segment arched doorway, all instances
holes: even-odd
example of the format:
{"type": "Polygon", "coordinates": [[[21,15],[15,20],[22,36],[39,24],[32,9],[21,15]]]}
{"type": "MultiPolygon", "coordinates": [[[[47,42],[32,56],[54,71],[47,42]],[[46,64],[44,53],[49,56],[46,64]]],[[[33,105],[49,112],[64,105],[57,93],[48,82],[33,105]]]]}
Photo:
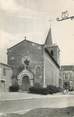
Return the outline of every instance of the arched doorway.
{"type": "Polygon", "coordinates": [[[22,79],[22,87],[21,85],[22,91],[28,91],[30,87],[30,83],[29,76],[28,75],[24,75],[22,79]]]}
{"type": "Polygon", "coordinates": [[[29,71],[25,69],[21,72],[20,72],[18,76],[17,75],[18,82],[20,89],[20,91],[29,91],[29,89],[32,85],[33,87],[33,82],[34,82],[33,78],[33,74],[29,71]]]}

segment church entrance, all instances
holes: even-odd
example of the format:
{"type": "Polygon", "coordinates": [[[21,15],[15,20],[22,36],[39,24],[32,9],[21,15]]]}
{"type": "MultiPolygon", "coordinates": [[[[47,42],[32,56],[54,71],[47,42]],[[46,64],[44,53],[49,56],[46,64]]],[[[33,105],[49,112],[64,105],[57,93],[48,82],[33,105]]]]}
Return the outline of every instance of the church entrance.
{"type": "Polygon", "coordinates": [[[25,75],[24,77],[23,75],[22,82],[22,91],[28,91],[30,87],[30,83],[29,76],[25,75]]]}
{"type": "Polygon", "coordinates": [[[32,85],[33,87],[33,74],[29,71],[27,69],[23,69],[25,70],[22,70],[22,73],[21,71],[17,77],[18,79],[18,84],[20,88],[20,91],[29,91],[29,89],[32,85]]]}

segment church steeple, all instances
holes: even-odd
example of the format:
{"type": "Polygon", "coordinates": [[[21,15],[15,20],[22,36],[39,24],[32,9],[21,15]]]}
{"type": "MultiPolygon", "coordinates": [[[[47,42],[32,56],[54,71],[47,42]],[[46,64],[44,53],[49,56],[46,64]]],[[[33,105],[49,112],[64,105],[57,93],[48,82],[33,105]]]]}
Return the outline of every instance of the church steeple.
{"type": "Polygon", "coordinates": [[[45,43],[45,45],[50,46],[54,43],[52,43],[52,38],[51,27],[50,28],[47,35],[45,43]]]}

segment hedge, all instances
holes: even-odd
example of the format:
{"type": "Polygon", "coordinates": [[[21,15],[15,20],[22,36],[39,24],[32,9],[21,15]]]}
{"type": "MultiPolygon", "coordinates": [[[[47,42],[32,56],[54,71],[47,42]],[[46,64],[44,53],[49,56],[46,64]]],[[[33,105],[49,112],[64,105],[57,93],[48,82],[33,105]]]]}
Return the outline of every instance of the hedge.
{"type": "Polygon", "coordinates": [[[48,90],[49,90],[53,93],[61,92],[63,90],[59,87],[58,87],[51,85],[49,85],[47,86],[48,90]]]}
{"type": "Polygon", "coordinates": [[[44,95],[48,94],[48,89],[46,88],[42,88],[30,87],[29,90],[30,93],[40,94],[44,94],[44,95]]]}
{"type": "Polygon", "coordinates": [[[19,90],[19,85],[15,86],[10,86],[9,88],[9,92],[18,92],[19,90]]]}
{"type": "Polygon", "coordinates": [[[34,87],[30,87],[29,90],[30,93],[41,94],[45,95],[49,94],[58,93],[56,92],[61,92],[62,90],[60,88],[55,86],[50,85],[45,88],[40,88],[34,87]]]}

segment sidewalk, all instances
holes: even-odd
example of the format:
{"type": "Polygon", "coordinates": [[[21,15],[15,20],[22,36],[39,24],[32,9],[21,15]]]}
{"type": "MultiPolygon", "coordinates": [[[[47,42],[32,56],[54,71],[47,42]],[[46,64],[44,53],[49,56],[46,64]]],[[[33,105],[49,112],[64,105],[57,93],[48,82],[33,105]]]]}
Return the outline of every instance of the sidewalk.
{"type": "Polygon", "coordinates": [[[38,98],[43,98],[50,97],[54,98],[58,96],[60,97],[63,96],[68,96],[72,95],[73,96],[74,95],[74,91],[72,92],[65,93],[61,92],[52,94],[45,95],[35,94],[23,92],[24,93],[20,92],[22,93],[19,92],[15,93],[6,92],[8,93],[4,92],[1,92],[0,95],[0,101],[11,100],[18,100],[27,99],[31,99],[35,98],[33,99],[38,98]]]}
{"type": "Polygon", "coordinates": [[[6,92],[8,93],[2,92],[0,94],[0,101],[9,100],[17,100],[26,99],[39,98],[52,97],[59,95],[59,96],[64,94],[61,93],[57,93],[45,95],[35,94],[23,92],[24,93],[17,92],[19,93],[14,93],[6,92]]]}

